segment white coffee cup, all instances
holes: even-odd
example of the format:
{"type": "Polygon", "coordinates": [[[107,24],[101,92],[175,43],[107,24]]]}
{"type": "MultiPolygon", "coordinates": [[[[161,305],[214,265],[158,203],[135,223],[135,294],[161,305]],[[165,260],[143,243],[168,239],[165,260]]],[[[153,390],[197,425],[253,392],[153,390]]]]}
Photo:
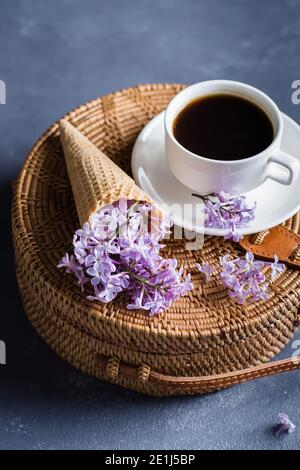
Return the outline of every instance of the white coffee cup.
{"type": "Polygon", "coordinates": [[[197,83],[184,89],[173,98],[166,109],[165,118],[165,147],[167,162],[172,172],[178,180],[191,189],[201,194],[206,194],[222,190],[231,192],[235,191],[241,193],[254,189],[263,183],[265,179],[270,178],[281,184],[290,185],[298,173],[300,168],[298,159],[280,149],[283,131],[283,120],[282,115],[277,106],[265,93],[249,85],[239,82],[224,80],[214,80],[197,83]],[[263,151],[255,155],[239,160],[216,160],[195,154],[182,146],[174,137],[173,128],[174,121],[180,111],[194,99],[217,93],[226,93],[246,98],[262,108],[271,121],[274,131],[274,137],[272,143],[263,151]]]}

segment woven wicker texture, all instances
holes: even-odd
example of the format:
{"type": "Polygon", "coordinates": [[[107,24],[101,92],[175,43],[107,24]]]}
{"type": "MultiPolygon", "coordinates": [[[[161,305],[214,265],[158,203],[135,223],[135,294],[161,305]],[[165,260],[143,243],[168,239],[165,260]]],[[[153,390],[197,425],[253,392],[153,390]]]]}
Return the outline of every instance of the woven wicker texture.
{"type": "Polygon", "coordinates": [[[88,220],[91,214],[105,205],[110,204],[122,198],[139,201],[147,201],[152,202],[149,198],[134,182],[127,174],[73,126],[67,120],[62,120],[60,124],[60,134],[69,178],[71,185],[79,220],[81,225],[88,220]]]}
{"type": "MultiPolygon", "coordinates": [[[[184,240],[169,240],[164,251],[166,256],[175,258],[192,276],[194,288],[189,295],[177,301],[166,313],[150,318],[142,311],[127,311],[125,297],[108,304],[89,302],[74,283],[72,277],[57,269],[57,264],[64,252],[70,250],[73,234],[79,224],[60,139],[58,122],[41,137],[32,149],[19,175],[13,205],[13,230],[17,275],[26,313],[36,329],[56,352],[73,365],[90,374],[148,394],[167,395],[211,391],[255,376],[268,374],[267,369],[234,373],[245,368],[266,362],[283,348],[296,329],[300,290],[300,271],[288,269],[271,284],[269,301],[240,306],[228,296],[216,277],[203,286],[202,277],[195,269],[195,263],[207,261],[217,267],[219,256],[228,253],[233,256],[241,254],[240,248],[221,238],[207,236],[203,250],[186,252],[184,240]],[[205,378],[213,374],[226,374],[212,382],[205,378]],[[193,376],[205,376],[193,381],[193,376]],[[163,374],[171,376],[162,381],[163,374]]],[[[131,150],[138,133],[151,118],[165,108],[170,100],[183,86],[175,84],[137,86],[99,98],[76,109],[65,117],[110,158],[126,172],[130,173],[131,150]]],[[[286,222],[286,226],[295,233],[300,233],[299,214],[286,222]]],[[[79,210],[81,220],[85,219],[89,210],[85,204],[79,210]]],[[[280,363],[273,372],[284,370],[286,366],[280,363]]],[[[289,364],[290,369],[297,366],[289,364]]]]}

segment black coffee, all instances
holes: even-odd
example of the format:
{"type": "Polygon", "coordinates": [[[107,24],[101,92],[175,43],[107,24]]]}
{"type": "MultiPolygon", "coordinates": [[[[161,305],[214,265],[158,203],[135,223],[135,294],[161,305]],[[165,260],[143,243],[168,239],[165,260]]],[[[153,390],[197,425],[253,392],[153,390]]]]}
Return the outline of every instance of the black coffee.
{"type": "Polygon", "coordinates": [[[176,139],[183,147],[196,154],[208,158],[219,160],[238,160],[252,156],[266,149],[272,142],[274,135],[273,127],[269,118],[260,107],[248,100],[234,95],[225,94],[213,94],[193,100],[178,114],[174,122],[173,131],[176,139]]]}

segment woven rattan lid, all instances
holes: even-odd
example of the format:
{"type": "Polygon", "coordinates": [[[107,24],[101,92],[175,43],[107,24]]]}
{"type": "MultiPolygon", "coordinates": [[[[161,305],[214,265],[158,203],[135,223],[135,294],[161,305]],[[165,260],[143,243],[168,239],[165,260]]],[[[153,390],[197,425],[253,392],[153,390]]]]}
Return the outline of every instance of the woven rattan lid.
{"type": "MultiPolygon", "coordinates": [[[[109,338],[113,342],[135,350],[164,354],[203,351],[211,346],[219,347],[215,357],[216,364],[224,356],[223,360],[247,365],[267,359],[280,350],[293,333],[299,304],[299,292],[300,280],[298,271],[288,269],[271,284],[269,301],[240,306],[229,297],[216,276],[204,286],[195,264],[207,261],[217,267],[220,256],[228,253],[235,257],[240,253],[241,248],[221,238],[207,236],[203,249],[196,251],[186,251],[185,241],[169,240],[164,251],[167,257],[176,257],[187,273],[191,272],[194,289],[187,296],[180,299],[166,312],[151,318],[143,311],[127,311],[125,298],[119,298],[108,305],[85,300],[85,296],[73,282],[73,278],[57,268],[58,261],[66,251],[70,250],[73,234],[79,224],[59,136],[59,124],[54,124],[33,147],[21,171],[16,188],[13,212],[14,232],[18,277],[27,312],[35,325],[42,321],[42,315],[63,318],[74,327],[97,338],[109,338]],[[224,344],[229,345],[239,340],[234,357],[230,358],[224,344]],[[43,305],[43,313],[36,305],[43,305]],[[242,342],[247,350],[241,351],[242,342]]],[[[65,117],[120,167],[129,173],[132,147],[139,132],[151,118],[165,108],[170,100],[184,86],[175,84],[137,86],[99,98],[82,106],[71,112],[65,117]]],[[[289,229],[299,234],[299,216],[286,222],[289,229]]]]}

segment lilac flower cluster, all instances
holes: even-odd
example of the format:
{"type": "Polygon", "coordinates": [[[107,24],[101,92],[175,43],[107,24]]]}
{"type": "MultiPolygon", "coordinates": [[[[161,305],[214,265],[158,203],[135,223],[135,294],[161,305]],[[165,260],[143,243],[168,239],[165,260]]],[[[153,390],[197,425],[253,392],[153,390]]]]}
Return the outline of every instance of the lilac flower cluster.
{"type": "Polygon", "coordinates": [[[291,421],[289,417],[289,416],[284,413],[279,413],[279,421],[275,426],[273,430],[274,433],[276,437],[284,434],[288,434],[294,432],[296,427],[291,421]]]}
{"type": "Polygon", "coordinates": [[[236,242],[243,238],[237,229],[244,226],[254,219],[256,204],[252,207],[248,207],[245,196],[236,194],[232,194],[222,191],[210,194],[203,196],[196,194],[192,194],[204,201],[204,207],[205,225],[208,227],[221,228],[229,231],[224,238],[227,239],[231,239],[236,242]]]}
{"type": "MultiPolygon", "coordinates": [[[[285,269],[285,265],[280,263],[277,256],[274,257],[274,263],[255,260],[253,253],[247,252],[244,258],[238,258],[231,260],[228,254],[221,257],[220,262],[221,267],[220,278],[224,287],[228,288],[228,293],[230,297],[235,298],[238,303],[243,304],[249,300],[253,302],[260,301],[268,299],[268,293],[269,283],[264,272],[268,269],[271,269],[271,280],[275,279],[277,275],[285,269]]],[[[209,280],[215,269],[207,263],[202,265],[196,264],[197,269],[205,275],[206,280],[209,280]]]]}
{"type": "Polygon", "coordinates": [[[186,294],[192,287],[189,274],[182,280],[183,268],[177,269],[177,261],[173,259],[165,259],[159,254],[162,246],[160,242],[170,229],[171,221],[167,216],[163,218],[156,216],[154,207],[148,204],[123,199],[113,204],[106,206],[91,216],[88,222],[75,232],[73,243],[73,254],[66,253],[58,265],[59,268],[65,268],[66,272],[74,275],[82,291],[89,291],[88,299],[107,303],[113,300],[123,291],[127,291],[131,300],[127,309],[141,309],[148,310],[151,316],[167,309],[173,301],[186,294]]]}

